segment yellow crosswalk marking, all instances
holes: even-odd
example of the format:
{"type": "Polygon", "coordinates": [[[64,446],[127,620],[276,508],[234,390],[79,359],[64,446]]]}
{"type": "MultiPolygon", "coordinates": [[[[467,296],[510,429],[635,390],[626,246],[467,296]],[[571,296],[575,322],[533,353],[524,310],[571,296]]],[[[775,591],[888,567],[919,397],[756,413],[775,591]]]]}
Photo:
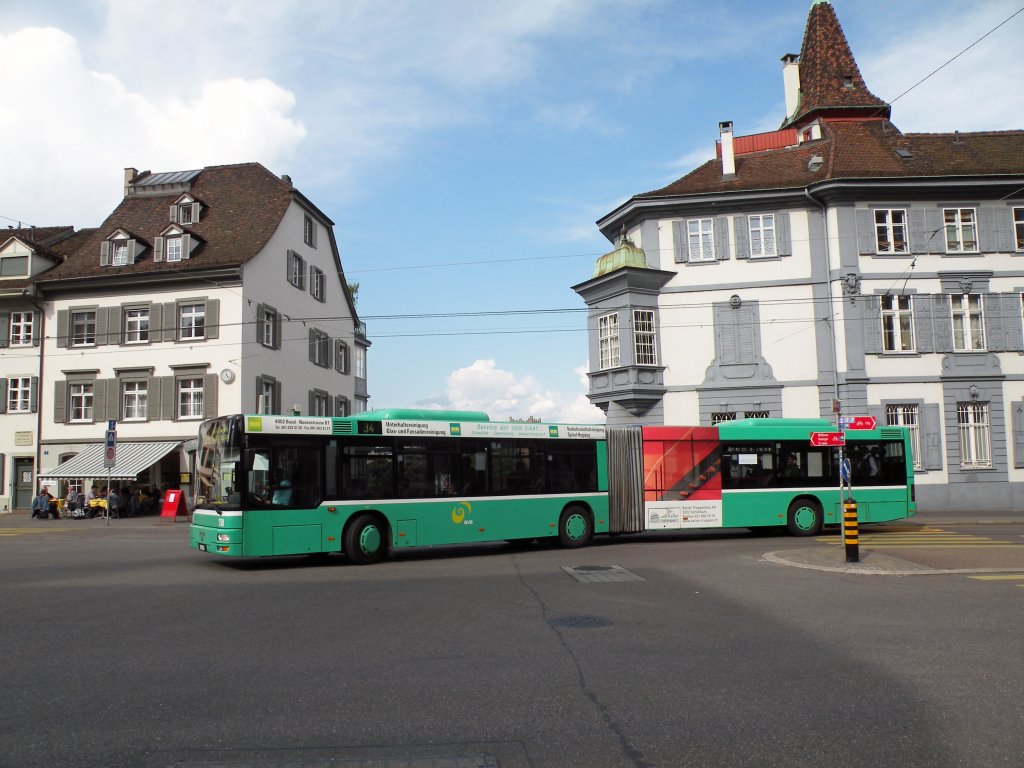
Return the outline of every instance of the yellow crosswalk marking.
{"type": "MultiPolygon", "coordinates": [[[[983,536],[950,532],[943,529],[927,527],[912,532],[905,528],[893,532],[878,531],[866,533],[862,531],[860,537],[860,544],[874,549],[920,547],[940,549],[951,548],[964,549],[968,548],[985,549],[997,548],[1006,549],[1024,548],[1024,544],[991,539],[983,536]]],[[[839,536],[818,537],[816,541],[842,547],[843,542],[839,536]]]]}
{"type": "Polygon", "coordinates": [[[1024,580],[1024,574],[987,574],[983,575],[979,575],[969,576],[973,579],[986,581],[1005,580],[1024,580]]]}

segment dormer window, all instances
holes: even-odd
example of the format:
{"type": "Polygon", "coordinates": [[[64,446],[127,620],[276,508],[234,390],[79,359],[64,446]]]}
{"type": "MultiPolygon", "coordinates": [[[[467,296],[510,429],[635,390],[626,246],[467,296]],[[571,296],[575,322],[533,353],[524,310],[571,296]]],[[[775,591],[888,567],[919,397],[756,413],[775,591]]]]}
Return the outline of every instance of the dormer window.
{"type": "Polygon", "coordinates": [[[129,265],[134,263],[142,248],[137,240],[124,230],[117,230],[101,243],[100,266],[115,266],[120,267],[129,265]]]}
{"type": "Polygon", "coordinates": [[[171,262],[179,262],[182,258],[182,238],[179,234],[178,236],[168,237],[165,239],[166,261],[171,262]]]}
{"type": "Polygon", "coordinates": [[[167,228],[155,239],[154,248],[154,262],[181,262],[190,258],[192,249],[196,239],[177,225],[172,225],[167,228]]]}
{"type": "Polygon", "coordinates": [[[169,219],[172,224],[192,224],[196,223],[200,220],[201,204],[189,195],[183,195],[169,208],[169,219]]]}
{"type": "Polygon", "coordinates": [[[113,266],[124,266],[128,264],[128,240],[118,240],[111,243],[111,257],[113,266]]]}

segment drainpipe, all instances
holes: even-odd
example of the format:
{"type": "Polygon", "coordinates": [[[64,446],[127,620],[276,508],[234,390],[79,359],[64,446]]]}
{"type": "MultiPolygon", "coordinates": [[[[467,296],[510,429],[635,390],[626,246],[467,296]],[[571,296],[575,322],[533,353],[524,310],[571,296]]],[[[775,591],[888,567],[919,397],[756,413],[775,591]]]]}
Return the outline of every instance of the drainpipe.
{"type": "Polygon", "coordinates": [[[39,476],[41,469],[41,435],[43,420],[42,398],[44,382],[44,356],[43,352],[45,339],[45,313],[43,307],[37,303],[35,295],[36,290],[34,286],[30,289],[26,289],[22,294],[39,312],[39,351],[36,398],[37,416],[37,433],[35,457],[35,472],[33,484],[33,499],[35,496],[35,492],[38,488],[39,476]]]}
{"type": "Polygon", "coordinates": [[[807,198],[822,210],[822,226],[825,248],[826,261],[826,275],[825,284],[829,293],[829,308],[830,312],[828,320],[831,332],[831,351],[833,367],[833,380],[834,398],[840,401],[837,358],[837,336],[834,324],[834,298],[831,292],[831,281],[828,277],[827,273],[830,269],[831,257],[831,250],[827,214],[827,206],[812,195],[809,189],[805,188],[804,192],[807,198]]]}

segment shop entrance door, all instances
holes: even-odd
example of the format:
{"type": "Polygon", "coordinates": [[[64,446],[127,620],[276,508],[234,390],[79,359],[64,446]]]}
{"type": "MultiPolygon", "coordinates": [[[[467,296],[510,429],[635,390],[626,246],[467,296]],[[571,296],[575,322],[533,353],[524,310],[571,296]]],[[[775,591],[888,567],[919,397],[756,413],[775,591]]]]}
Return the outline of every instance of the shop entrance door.
{"type": "Polygon", "coordinates": [[[34,460],[30,458],[17,458],[13,458],[14,479],[14,488],[13,509],[30,509],[34,493],[33,485],[34,471],[34,460]]]}

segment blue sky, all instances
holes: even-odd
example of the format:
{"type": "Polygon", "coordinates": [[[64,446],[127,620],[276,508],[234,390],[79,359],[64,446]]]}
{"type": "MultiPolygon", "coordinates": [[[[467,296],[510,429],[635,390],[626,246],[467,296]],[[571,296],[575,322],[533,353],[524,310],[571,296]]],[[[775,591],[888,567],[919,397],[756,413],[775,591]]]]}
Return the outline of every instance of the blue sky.
{"type": "MultiPolygon", "coordinates": [[[[522,0],[515,3],[459,1],[233,0],[0,1],[0,146],[4,147],[5,184],[0,185],[0,224],[96,226],[120,200],[123,167],[167,171],[254,160],[286,175],[333,220],[346,275],[360,284],[359,307],[373,342],[369,360],[371,407],[430,405],[484,409],[494,416],[593,421],[602,417],[585,399],[586,313],[571,286],[589,278],[596,258],[612,248],[593,223],[631,195],[659,188],[712,156],[720,120],[733,120],[738,135],[776,129],[784,114],[780,56],[799,50],[810,0],[717,3],[661,0],[522,0]]],[[[891,101],[1023,6],[1022,0],[963,3],[950,0],[835,0],[834,5],[870,89],[891,101]]],[[[1018,52],[1024,26],[1022,13],[893,105],[893,121],[904,131],[1024,129],[1024,64],[1018,52]]]]}

